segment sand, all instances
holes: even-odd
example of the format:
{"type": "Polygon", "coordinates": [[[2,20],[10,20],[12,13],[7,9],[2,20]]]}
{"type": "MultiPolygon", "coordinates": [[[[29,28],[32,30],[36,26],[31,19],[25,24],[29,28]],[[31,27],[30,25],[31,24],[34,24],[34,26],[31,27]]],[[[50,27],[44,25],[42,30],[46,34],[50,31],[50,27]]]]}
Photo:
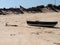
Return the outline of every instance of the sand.
{"type": "Polygon", "coordinates": [[[56,27],[60,27],[60,20],[59,16],[60,18],[60,13],[58,12],[52,12],[54,13],[51,12],[49,13],[34,13],[36,14],[30,13],[20,14],[18,15],[14,14],[4,15],[0,15],[0,45],[60,45],[60,28],[46,28],[40,27],[28,26],[26,22],[28,20],[33,20],[46,21],[58,21],[58,25],[57,23],[56,27]],[[13,25],[18,25],[16,26],[11,26],[13,25]],[[8,26],[5,25],[8,24],[8,26]]]}

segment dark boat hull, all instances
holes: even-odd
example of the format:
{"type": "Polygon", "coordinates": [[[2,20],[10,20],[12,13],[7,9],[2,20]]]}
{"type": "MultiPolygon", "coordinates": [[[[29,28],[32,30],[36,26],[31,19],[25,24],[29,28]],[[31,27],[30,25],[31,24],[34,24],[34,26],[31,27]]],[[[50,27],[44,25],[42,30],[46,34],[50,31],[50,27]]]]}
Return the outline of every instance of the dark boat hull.
{"type": "Polygon", "coordinates": [[[35,26],[46,27],[53,27],[58,23],[56,21],[52,22],[48,22],[38,21],[27,21],[27,24],[31,26],[35,26]]]}

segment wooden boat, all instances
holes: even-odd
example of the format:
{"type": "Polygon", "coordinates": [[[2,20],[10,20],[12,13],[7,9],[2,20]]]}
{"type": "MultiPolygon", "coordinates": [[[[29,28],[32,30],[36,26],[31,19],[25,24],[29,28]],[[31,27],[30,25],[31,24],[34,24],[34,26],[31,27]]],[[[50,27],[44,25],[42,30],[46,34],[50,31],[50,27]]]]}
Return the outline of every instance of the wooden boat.
{"type": "Polygon", "coordinates": [[[31,26],[35,26],[46,27],[53,27],[59,22],[55,21],[51,22],[43,21],[27,21],[27,24],[31,26]]]}

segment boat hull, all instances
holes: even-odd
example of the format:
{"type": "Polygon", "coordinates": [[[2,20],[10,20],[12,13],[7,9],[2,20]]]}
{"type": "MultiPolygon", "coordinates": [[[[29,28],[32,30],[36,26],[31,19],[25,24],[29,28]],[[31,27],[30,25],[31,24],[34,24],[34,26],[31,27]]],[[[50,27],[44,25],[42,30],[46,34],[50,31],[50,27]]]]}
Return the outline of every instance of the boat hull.
{"type": "Polygon", "coordinates": [[[42,21],[27,21],[27,24],[31,26],[35,26],[46,27],[53,27],[58,23],[56,21],[52,22],[48,22],[42,21]]]}

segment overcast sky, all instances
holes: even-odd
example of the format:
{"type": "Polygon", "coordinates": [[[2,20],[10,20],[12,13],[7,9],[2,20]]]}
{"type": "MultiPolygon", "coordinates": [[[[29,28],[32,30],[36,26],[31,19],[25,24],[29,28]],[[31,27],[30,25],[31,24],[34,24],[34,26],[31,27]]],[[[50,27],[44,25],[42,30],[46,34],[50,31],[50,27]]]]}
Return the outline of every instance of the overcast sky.
{"type": "MultiPolygon", "coordinates": [[[[55,4],[55,0],[0,0],[0,8],[6,8],[15,7],[19,7],[21,5],[26,8],[32,7],[33,6],[44,5],[51,4],[55,4]]],[[[60,0],[56,0],[56,5],[60,5],[60,0]]]]}

